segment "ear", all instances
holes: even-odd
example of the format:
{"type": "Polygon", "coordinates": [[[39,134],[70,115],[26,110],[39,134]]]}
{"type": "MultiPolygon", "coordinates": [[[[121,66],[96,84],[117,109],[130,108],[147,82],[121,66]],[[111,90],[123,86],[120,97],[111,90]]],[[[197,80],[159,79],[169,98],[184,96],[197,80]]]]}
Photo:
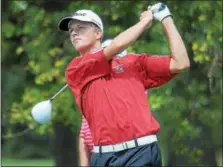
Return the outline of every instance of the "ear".
{"type": "Polygon", "coordinates": [[[98,31],[100,30],[96,31],[96,38],[97,40],[101,40],[103,35],[102,32],[103,31],[98,31]]]}

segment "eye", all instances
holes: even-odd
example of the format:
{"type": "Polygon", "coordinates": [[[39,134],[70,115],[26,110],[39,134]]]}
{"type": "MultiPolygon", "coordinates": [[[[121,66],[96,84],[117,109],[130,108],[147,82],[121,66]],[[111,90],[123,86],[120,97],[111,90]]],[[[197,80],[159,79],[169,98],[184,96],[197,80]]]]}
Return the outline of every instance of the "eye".
{"type": "Polygon", "coordinates": [[[79,31],[80,29],[84,29],[86,27],[82,26],[80,26],[78,27],[79,31]]]}

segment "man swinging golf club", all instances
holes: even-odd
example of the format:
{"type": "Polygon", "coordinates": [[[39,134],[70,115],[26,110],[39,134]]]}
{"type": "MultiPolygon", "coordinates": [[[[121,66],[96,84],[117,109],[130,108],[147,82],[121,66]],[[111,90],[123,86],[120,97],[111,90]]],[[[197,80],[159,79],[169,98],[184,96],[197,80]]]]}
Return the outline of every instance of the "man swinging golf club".
{"type": "Polygon", "coordinates": [[[149,108],[145,94],[145,90],[166,83],[178,73],[188,68],[190,64],[186,49],[181,37],[176,28],[168,8],[165,4],[158,3],[147,11],[142,12],[139,22],[117,36],[108,47],[101,49],[101,40],[103,33],[103,25],[99,16],[90,10],[79,10],[72,16],[63,18],[58,25],[61,30],[70,32],[70,39],[74,47],[81,55],[73,59],[68,66],[66,70],[66,80],[74,95],[76,102],[87,121],[91,130],[94,144],[93,153],[91,157],[90,166],[161,166],[161,154],[156,135],[160,128],[158,123],[153,116],[149,108]],[[152,56],[148,54],[129,54],[122,59],[113,59],[113,57],[135,42],[140,35],[152,25],[153,17],[161,22],[162,25],[169,41],[171,54],[164,56],[152,56]],[[154,9],[158,9],[158,12],[151,14],[154,9]]]}
{"type": "MultiPolygon", "coordinates": [[[[88,124],[86,119],[82,115],[82,121],[79,138],[79,150],[80,166],[89,166],[90,157],[93,149],[94,143],[93,145],[93,140],[91,132],[88,124]]],[[[125,57],[127,54],[127,50],[124,50],[124,51],[117,55],[115,58],[119,59],[125,57]]],[[[107,47],[112,41],[113,40],[109,39],[103,42],[101,46],[103,48],[107,47]]],[[[148,93],[146,90],[145,92],[146,96],[148,93]]]]}

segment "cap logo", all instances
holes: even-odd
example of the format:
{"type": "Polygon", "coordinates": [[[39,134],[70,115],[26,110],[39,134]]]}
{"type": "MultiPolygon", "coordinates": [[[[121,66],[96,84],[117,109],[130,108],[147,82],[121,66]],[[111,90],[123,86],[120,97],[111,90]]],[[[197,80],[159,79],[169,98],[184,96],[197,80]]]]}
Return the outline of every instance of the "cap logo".
{"type": "Polygon", "coordinates": [[[78,16],[86,16],[86,13],[76,13],[73,15],[78,16]]]}

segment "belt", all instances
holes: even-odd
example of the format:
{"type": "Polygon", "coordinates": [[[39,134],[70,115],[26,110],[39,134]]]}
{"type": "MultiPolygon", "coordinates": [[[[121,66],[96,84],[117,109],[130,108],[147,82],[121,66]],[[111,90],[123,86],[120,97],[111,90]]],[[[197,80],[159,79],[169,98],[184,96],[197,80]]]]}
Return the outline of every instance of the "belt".
{"type": "Polygon", "coordinates": [[[122,150],[133,148],[139,146],[150,144],[157,141],[157,136],[155,135],[150,135],[142,137],[132,140],[128,141],[127,141],[120,143],[112,145],[95,146],[93,148],[93,152],[96,153],[100,153],[113,152],[124,151],[122,150]]]}

